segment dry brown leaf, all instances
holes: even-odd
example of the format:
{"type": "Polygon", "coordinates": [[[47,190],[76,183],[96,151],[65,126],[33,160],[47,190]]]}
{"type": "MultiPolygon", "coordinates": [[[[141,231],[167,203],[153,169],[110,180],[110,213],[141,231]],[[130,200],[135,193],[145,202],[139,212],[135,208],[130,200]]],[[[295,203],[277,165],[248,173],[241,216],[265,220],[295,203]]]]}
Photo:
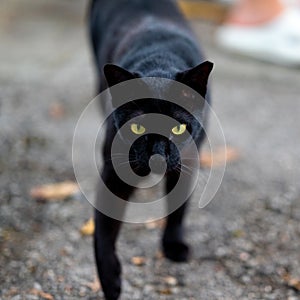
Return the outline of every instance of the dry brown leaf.
{"type": "Polygon", "coordinates": [[[298,290],[299,292],[300,290],[300,279],[296,278],[291,278],[289,282],[289,286],[290,286],[298,290]]]}
{"type": "Polygon", "coordinates": [[[60,276],[57,277],[57,281],[60,282],[64,282],[65,278],[64,277],[60,275],[60,276]]]}
{"type": "Polygon", "coordinates": [[[52,295],[48,293],[46,293],[42,291],[39,293],[39,296],[45,299],[49,300],[53,300],[54,299],[52,295]]]}
{"type": "Polygon", "coordinates": [[[172,290],[169,288],[166,288],[158,290],[159,293],[165,295],[171,295],[172,294],[172,290]]]}
{"type": "Polygon", "coordinates": [[[166,284],[173,286],[177,285],[178,282],[176,278],[171,276],[166,276],[168,277],[164,277],[163,280],[166,284]]]}
{"type": "Polygon", "coordinates": [[[72,291],[72,286],[70,285],[65,285],[64,290],[67,295],[70,295],[72,291]]]}
{"type": "Polygon", "coordinates": [[[146,262],[146,258],[144,257],[138,256],[134,256],[136,257],[132,257],[131,261],[134,265],[139,266],[141,266],[145,264],[146,262]]]}
{"type": "Polygon", "coordinates": [[[91,289],[92,292],[94,293],[98,292],[101,288],[100,282],[99,282],[98,278],[95,278],[93,282],[87,283],[84,285],[91,289]]]}
{"type": "Polygon", "coordinates": [[[161,220],[150,221],[146,223],[145,224],[146,229],[150,229],[148,230],[159,228],[157,229],[162,229],[164,227],[165,223],[165,219],[159,219],[161,220]]]}
{"type": "Polygon", "coordinates": [[[159,250],[158,250],[155,255],[155,258],[159,260],[163,258],[164,258],[163,252],[159,250]]]}
{"type": "Polygon", "coordinates": [[[43,200],[63,200],[73,195],[79,191],[79,189],[77,183],[69,181],[65,181],[60,183],[50,184],[32,188],[30,192],[31,197],[36,199],[43,200]]]}
{"type": "Polygon", "coordinates": [[[286,282],[288,286],[293,288],[299,291],[300,291],[300,279],[298,278],[293,278],[289,273],[285,272],[282,276],[282,279],[286,282]]]}
{"type": "Polygon", "coordinates": [[[235,229],[237,230],[233,230],[232,233],[233,237],[238,238],[244,237],[245,236],[245,232],[244,231],[240,229],[235,229]]]}
{"type": "Polygon", "coordinates": [[[231,162],[237,160],[239,156],[239,153],[235,148],[227,147],[226,152],[225,152],[224,148],[217,149],[215,153],[212,153],[208,151],[203,151],[200,156],[200,165],[205,168],[208,168],[222,166],[223,164],[231,162]]]}
{"type": "Polygon", "coordinates": [[[56,103],[52,103],[49,108],[49,115],[54,119],[61,119],[65,114],[65,108],[61,103],[55,102],[56,103]]]}
{"type": "Polygon", "coordinates": [[[95,227],[94,219],[92,218],[91,218],[81,227],[80,232],[83,235],[92,235],[94,233],[95,227]]]}
{"type": "Polygon", "coordinates": [[[51,294],[43,292],[44,291],[42,291],[34,288],[30,290],[30,294],[41,297],[42,298],[48,300],[54,300],[53,296],[51,294]]]}

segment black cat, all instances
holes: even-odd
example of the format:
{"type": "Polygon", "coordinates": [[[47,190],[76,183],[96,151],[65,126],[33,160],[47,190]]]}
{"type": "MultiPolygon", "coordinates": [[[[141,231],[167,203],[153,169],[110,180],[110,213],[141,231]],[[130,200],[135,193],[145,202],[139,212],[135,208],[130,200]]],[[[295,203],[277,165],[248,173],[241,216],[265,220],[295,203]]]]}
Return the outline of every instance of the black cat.
{"type": "MultiPolygon", "coordinates": [[[[91,4],[89,17],[91,38],[97,69],[99,73],[99,92],[122,82],[136,78],[155,77],[172,79],[187,85],[204,97],[206,96],[208,78],[213,66],[211,62],[203,62],[203,57],[192,32],[173,0],[94,0],[91,4]]],[[[117,175],[112,164],[111,151],[112,141],[122,126],[133,117],[155,113],[167,115],[179,122],[174,128],[170,127],[170,138],[155,134],[143,134],[149,125],[145,119],[138,123],[131,124],[127,134],[141,134],[132,146],[130,154],[130,163],[133,170],[140,176],[145,176],[150,172],[149,161],[153,155],[158,154],[164,158],[167,163],[166,180],[166,193],[170,192],[178,181],[178,171],[181,167],[179,154],[171,139],[181,137],[180,143],[185,144],[192,141],[184,138],[184,131],[189,132],[199,149],[205,133],[192,115],[178,105],[154,98],[156,92],[163,94],[164,90],[171,87],[157,86],[151,86],[154,96],[149,99],[138,100],[120,107],[109,117],[107,127],[103,156],[104,165],[101,176],[107,187],[115,194],[121,198],[128,200],[135,188],[123,182],[117,175]]],[[[121,289],[121,267],[115,251],[115,244],[121,226],[121,222],[105,215],[99,211],[95,209],[95,220],[96,228],[94,238],[96,260],[99,276],[106,299],[118,299],[121,289]]],[[[187,205],[186,203],[168,216],[162,240],[162,248],[166,257],[174,261],[180,262],[188,260],[189,249],[184,241],[183,224],[184,213],[187,205]]],[[[102,201],[106,194],[100,185],[98,195],[98,201],[102,201]]],[[[202,105],[193,104],[195,114],[200,114],[202,105]]],[[[182,91],[182,102],[192,101],[187,94],[182,91]]],[[[114,98],[112,94],[112,104],[117,107],[119,103],[114,103],[114,98]]],[[[122,152],[122,138],[118,149],[122,152]]]]}

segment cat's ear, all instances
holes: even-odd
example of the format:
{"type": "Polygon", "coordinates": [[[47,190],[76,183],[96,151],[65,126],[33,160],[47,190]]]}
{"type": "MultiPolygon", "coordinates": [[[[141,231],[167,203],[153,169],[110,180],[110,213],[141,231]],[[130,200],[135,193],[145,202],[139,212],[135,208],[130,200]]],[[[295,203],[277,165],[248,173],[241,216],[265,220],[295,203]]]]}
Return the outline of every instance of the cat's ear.
{"type": "Polygon", "coordinates": [[[213,63],[208,61],[206,61],[193,68],[178,74],[176,79],[180,82],[190,87],[196,91],[202,96],[205,97],[207,90],[208,79],[211,72],[213,68],[213,63]]]}
{"type": "Polygon", "coordinates": [[[116,65],[112,64],[106,64],[103,70],[109,87],[111,87],[119,83],[136,78],[136,76],[130,72],[116,65]]]}

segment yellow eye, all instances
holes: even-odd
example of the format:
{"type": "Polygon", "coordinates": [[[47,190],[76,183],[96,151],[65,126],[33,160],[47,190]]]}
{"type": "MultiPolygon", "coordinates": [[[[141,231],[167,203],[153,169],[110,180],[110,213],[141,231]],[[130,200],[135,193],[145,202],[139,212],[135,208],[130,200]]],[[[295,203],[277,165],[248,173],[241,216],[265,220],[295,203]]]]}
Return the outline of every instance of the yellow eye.
{"type": "Polygon", "coordinates": [[[140,135],[144,133],[145,133],[146,129],[146,128],[139,124],[134,124],[136,123],[132,124],[131,125],[131,131],[135,134],[140,135]]]}
{"type": "Polygon", "coordinates": [[[177,126],[176,125],[173,129],[172,127],[172,133],[176,135],[180,135],[184,133],[186,130],[187,125],[185,124],[181,124],[177,126]]]}

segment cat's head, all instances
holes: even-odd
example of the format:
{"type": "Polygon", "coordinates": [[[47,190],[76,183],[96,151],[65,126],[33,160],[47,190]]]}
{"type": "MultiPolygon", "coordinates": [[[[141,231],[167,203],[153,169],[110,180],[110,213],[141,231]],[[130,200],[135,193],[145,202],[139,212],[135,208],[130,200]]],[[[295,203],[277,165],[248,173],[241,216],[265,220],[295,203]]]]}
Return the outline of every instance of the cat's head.
{"type": "Polygon", "coordinates": [[[163,79],[161,84],[151,84],[151,80],[144,82],[140,76],[115,65],[110,64],[105,66],[104,71],[107,81],[109,87],[133,79],[140,78],[143,83],[143,88],[147,89],[152,97],[141,99],[136,99],[121,106],[112,93],[112,104],[116,108],[113,114],[114,125],[122,136],[122,142],[131,144],[129,159],[131,166],[136,173],[141,176],[147,175],[150,171],[149,163],[152,157],[156,158],[152,164],[152,168],[155,164],[159,173],[161,163],[160,158],[167,162],[167,171],[180,170],[180,166],[181,162],[179,150],[189,145],[189,143],[194,143],[198,146],[204,134],[201,124],[197,121],[203,112],[203,101],[199,101],[199,97],[195,98],[190,92],[190,88],[194,90],[204,98],[207,92],[208,77],[214,65],[210,62],[205,62],[193,68],[176,74],[173,79],[183,84],[175,87],[172,83],[166,83],[163,79]],[[170,101],[160,99],[170,99],[170,95],[174,90],[177,93],[184,104],[181,106],[170,101]],[[184,108],[189,106],[189,111],[184,108]]]}

